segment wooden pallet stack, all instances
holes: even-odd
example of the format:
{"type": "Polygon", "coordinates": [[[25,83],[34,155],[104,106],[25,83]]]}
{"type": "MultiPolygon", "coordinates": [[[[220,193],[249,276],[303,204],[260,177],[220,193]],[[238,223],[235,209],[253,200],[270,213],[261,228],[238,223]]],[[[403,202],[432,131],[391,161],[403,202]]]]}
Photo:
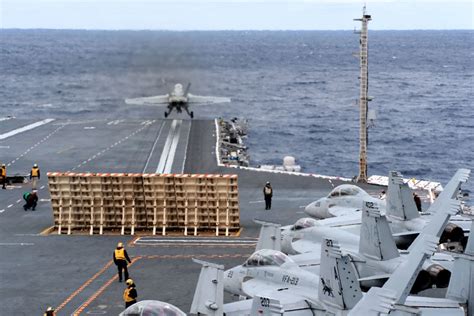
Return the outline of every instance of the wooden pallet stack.
{"type": "Polygon", "coordinates": [[[155,174],[97,173],[69,173],[49,172],[48,177],[55,225],[60,235],[66,229],[68,234],[78,231],[89,230],[90,235],[98,231],[101,235],[106,231],[118,230],[123,234],[129,233],[133,235],[136,229],[150,231],[155,235],[160,229],[162,235],[166,235],[168,229],[183,231],[184,235],[197,235],[199,229],[215,230],[216,237],[221,234],[229,235],[229,230],[238,229],[240,224],[237,175],[155,174]]]}

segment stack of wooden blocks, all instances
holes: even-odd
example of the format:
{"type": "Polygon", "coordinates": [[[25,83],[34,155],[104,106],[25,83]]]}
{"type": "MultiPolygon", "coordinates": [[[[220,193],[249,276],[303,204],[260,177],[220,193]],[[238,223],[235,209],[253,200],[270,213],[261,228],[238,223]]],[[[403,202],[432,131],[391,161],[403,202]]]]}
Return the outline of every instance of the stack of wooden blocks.
{"type": "Polygon", "coordinates": [[[240,224],[237,175],[159,174],[92,173],[71,173],[49,172],[48,178],[55,225],[60,235],[66,229],[68,234],[88,230],[91,235],[97,230],[99,234],[120,229],[121,234],[128,232],[135,235],[135,230],[151,231],[154,236],[160,229],[162,235],[166,235],[168,229],[183,231],[184,235],[197,235],[199,230],[215,230],[216,236],[223,234],[228,236],[230,230],[237,230],[240,224]]]}

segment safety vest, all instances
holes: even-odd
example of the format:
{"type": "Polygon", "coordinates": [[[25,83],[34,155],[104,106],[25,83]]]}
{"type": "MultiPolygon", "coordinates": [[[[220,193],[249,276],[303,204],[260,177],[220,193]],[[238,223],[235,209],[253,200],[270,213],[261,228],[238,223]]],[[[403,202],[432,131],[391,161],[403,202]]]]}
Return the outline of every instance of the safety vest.
{"type": "Polygon", "coordinates": [[[265,189],[265,193],[266,195],[270,195],[272,192],[272,188],[271,187],[267,187],[266,185],[265,189]]]}
{"type": "Polygon", "coordinates": [[[6,168],[1,168],[0,171],[0,176],[2,177],[6,177],[6,168]]]}
{"type": "Polygon", "coordinates": [[[34,177],[38,177],[39,169],[38,167],[33,167],[31,171],[31,176],[34,177]]]}
{"type": "Polygon", "coordinates": [[[123,260],[127,259],[125,257],[125,249],[123,248],[119,249],[115,249],[115,256],[116,260],[123,260]]]}
{"type": "Polygon", "coordinates": [[[132,288],[126,288],[123,294],[123,300],[128,303],[129,302],[131,302],[135,300],[135,298],[130,297],[130,290],[131,292],[132,288]]]}

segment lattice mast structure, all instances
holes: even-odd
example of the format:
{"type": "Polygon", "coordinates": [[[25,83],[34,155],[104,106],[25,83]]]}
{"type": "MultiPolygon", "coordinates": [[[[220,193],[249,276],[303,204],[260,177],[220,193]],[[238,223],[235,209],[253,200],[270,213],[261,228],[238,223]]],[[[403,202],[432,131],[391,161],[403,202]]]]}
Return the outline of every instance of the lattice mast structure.
{"type": "Polygon", "coordinates": [[[370,99],[368,96],[368,23],[371,19],[371,15],[366,14],[366,10],[364,5],[362,18],[354,19],[356,21],[361,21],[361,30],[355,33],[360,34],[360,49],[359,53],[360,67],[360,96],[359,100],[360,114],[360,118],[359,135],[360,139],[359,150],[359,174],[357,178],[357,182],[366,183],[367,181],[367,158],[368,136],[368,102],[370,99]]]}

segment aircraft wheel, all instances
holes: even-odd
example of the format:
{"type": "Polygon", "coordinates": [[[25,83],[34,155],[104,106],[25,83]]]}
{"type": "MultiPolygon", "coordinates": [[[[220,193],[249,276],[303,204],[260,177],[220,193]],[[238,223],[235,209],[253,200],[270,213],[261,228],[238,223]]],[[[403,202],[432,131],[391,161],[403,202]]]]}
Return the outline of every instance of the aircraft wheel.
{"type": "Polygon", "coordinates": [[[194,117],[194,113],[192,111],[190,114],[191,119],[192,118],[194,117]]]}
{"type": "Polygon", "coordinates": [[[168,116],[168,113],[166,111],[164,114],[165,118],[169,117],[168,116]]]}

